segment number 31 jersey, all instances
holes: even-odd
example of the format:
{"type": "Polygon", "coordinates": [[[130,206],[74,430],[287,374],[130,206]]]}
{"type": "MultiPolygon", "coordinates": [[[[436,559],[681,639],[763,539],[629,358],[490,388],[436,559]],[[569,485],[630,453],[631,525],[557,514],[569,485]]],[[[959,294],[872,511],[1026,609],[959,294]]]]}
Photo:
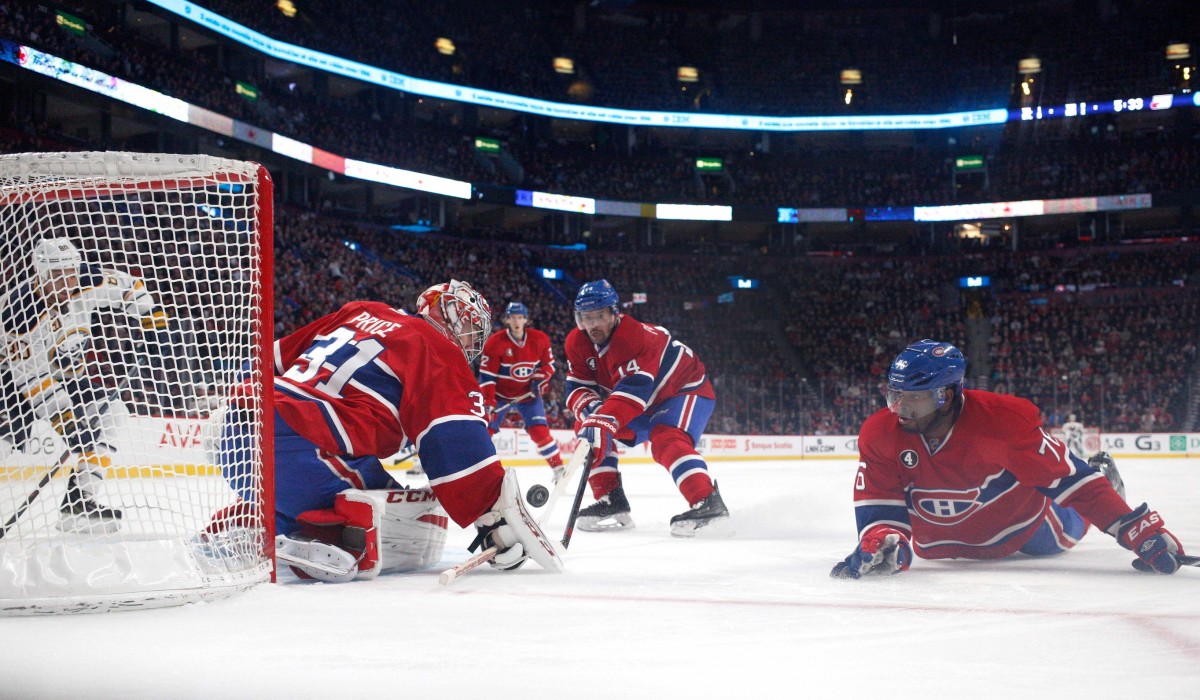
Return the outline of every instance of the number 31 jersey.
{"type": "Polygon", "coordinates": [[[483,396],[460,348],[424,319],[376,302],[350,302],[336,313],[320,318],[275,343],[275,409],[291,428],[329,454],[386,457],[398,452],[406,443],[415,442],[430,481],[444,483],[464,478],[498,460],[484,421],[483,396]]]}

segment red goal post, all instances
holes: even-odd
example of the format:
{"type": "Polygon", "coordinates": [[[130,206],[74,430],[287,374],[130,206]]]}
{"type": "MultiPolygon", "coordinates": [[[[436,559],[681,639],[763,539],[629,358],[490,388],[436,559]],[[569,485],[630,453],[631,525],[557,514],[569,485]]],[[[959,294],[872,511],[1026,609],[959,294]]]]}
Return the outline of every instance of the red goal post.
{"type": "Polygon", "coordinates": [[[271,378],[273,358],[272,237],[272,182],[259,164],[208,156],[90,152],[0,155],[0,397],[6,410],[0,424],[0,614],[97,611],[173,605],[225,596],[273,578],[273,494],[271,378]]]}

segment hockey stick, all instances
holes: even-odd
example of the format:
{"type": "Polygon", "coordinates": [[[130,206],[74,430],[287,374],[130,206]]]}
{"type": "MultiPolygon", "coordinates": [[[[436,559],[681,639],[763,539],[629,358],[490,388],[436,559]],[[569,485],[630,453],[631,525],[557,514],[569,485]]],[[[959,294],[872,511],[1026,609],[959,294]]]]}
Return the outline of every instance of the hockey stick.
{"type": "Polygon", "coordinates": [[[43,475],[33,490],[28,494],[23,502],[0,528],[0,540],[4,537],[11,528],[37,498],[41,492],[65,465],[68,458],[73,454],[73,450],[67,449],[60,456],[54,467],[43,475]]]}
{"type": "Polygon", "coordinates": [[[579,513],[582,500],[594,462],[594,455],[590,445],[586,444],[586,450],[584,464],[581,478],[577,489],[561,544],[564,549],[568,548],[579,513]]]}
{"type": "Polygon", "coordinates": [[[549,524],[549,520],[557,502],[566,491],[571,480],[582,468],[590,450],[585,442],[577,447],[558,482],[554,484],[553,488],[539,519],[539,526],[545,526],[549,524]]]}
{"type": "MultiPolygon", "coordinates": [[[[8,520],[0,528],[0,540],[4,537],[11,528],[37,498],[41,492],[66,464],[68,458],[77,451],[68,447],[60,456],[53,468],[43,475],[33,490],[28,494],[23,502],[8,520]]],[[[119,397],[121,392],[127,387],[130,378],[126,376],[118,385],[109,391],[105,398],[103,409],[93,417],[89,423],[89,428],[94,428],[102,416],[109,411],[111,403],[119,397]]]]}
{"type": "Polygon", "coordinates": [[[525,399],[533,397],[533,392],[526,392],[525,394],[509,401],[493,411],[494,415],[502,419],[513,406],[525,400],[525,399]]]}
{"type": "Polygon", "coordinates": [[[443,586],[447,586],[466,573],[489,561],[496,555],[499,550],[497,546],[492,546],[483,550],[459,564],[442,572],[439,577],[439,584],[443,586]]]}
{"type": "Polygon", "coordinates": [[[1181,565],[1190,566],[1200,566],[1200,556],[1187,555],[1183,554],[1176,554],[1175,556],[1177,560],[1181,565]]]}

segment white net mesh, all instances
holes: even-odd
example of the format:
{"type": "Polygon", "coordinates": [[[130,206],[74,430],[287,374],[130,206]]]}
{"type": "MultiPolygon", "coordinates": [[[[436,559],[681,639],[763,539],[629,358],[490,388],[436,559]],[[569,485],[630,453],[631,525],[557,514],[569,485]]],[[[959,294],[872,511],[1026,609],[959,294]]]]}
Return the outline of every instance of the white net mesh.
{"type": "Polygon", "coordinates": [[[270,578],[271,564],[264,550],[266,528],[259,506],[270,479],[264,477],[260,409],[263,370],[259,354],[270,328],[263,325],[264,273],[260,207],[269,213],[271,191],[254,164],[209,157],[103,153],[0,155],[0,312],[4,342],[0,360],[0,394],[5,406],[0,429],[0,612],[82,611],[181,603],[228,593],[270,578]]]}

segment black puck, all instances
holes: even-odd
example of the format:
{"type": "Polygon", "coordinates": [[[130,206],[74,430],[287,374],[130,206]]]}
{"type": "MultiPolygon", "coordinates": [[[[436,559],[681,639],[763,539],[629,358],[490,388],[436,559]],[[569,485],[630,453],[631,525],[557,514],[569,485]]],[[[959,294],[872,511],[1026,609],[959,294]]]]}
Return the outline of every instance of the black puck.
{"type": "Polygon", "coordinates": [[[532,486],[527,490],[526,497],[527,502],[533,507],[540,507],[546,504],[549,498],[549,490],[543,485],[537,484],[532,486]]]}

